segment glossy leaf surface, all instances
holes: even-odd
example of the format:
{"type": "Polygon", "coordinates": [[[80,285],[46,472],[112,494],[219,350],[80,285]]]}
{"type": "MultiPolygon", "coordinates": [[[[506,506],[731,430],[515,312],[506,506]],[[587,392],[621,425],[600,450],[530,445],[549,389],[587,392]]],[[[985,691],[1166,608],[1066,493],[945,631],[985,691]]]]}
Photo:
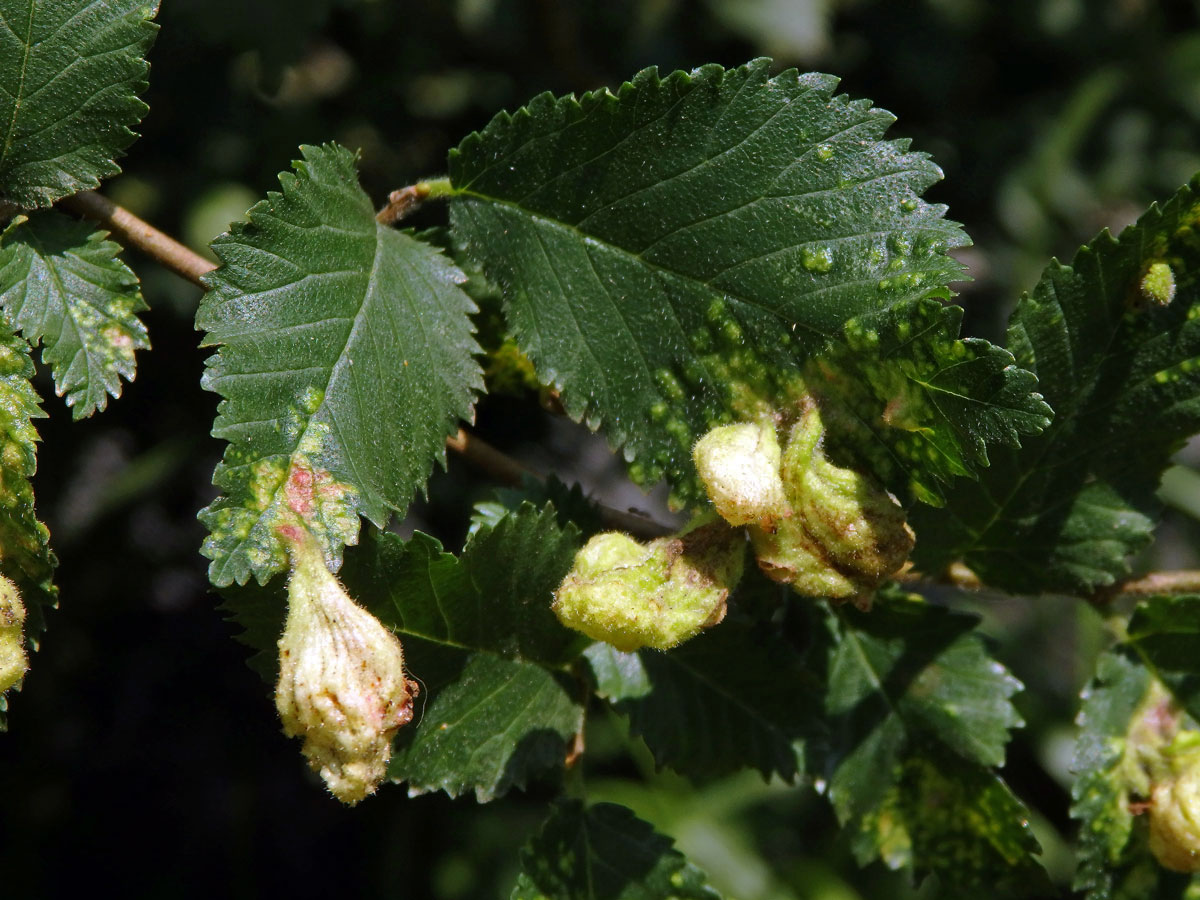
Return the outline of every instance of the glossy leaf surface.
{"type": "Polygon", "coordinates": [[[928,299],[908,302],[848,321],[842,339],[809,366],[811,388],[826,401],[831,432],[826,444],[836,444],[845,454],[865,461],[877,478],[902,497],[940,504],[943,487],[957,476],[972,476],[989,462],[987,445],[1020,446],[1020,436],[1040,432],[1050,421],[1051,410],[1036,392],[1037,378],[1016,366],[1010,352],[977,338],[959,339],[962,310],[928,299]]]}
{"type": "Polygon", "coordinates": [[[203,384],[223,396],[213,434],[231,443],[213,478],[224,494],[200,515],[212,532],[204,547],[213,584],[243,583],[253,575],[261,582],[286,569],[286,554],[274,529],[297,517],[320,539],[327,558],[336,570],[343,546],[357,540],[360,513],[380,527],[422,489],[435,460],[444,459],[444,440],[471,411],[475,392],[482,385],[469,316],[475,307],[458,286],[464,276],[434,248],[375,221],[372,202],[358,185],[353,154],[335,145],[305,147],[293,173],[280,174],[282,193],[273,193],[249,212],[250,221],[212,242],[222,266],[204,278],[210,289],[197,314],[197,327],[207,332],[206,344],[221,347],[209,361],[203,384]]]}
{"type": "Polygon", "coordinates": [[[663,77],[648,69],[617,90],[557,99],[545,94],[511,116],[504,112],[451,153],[452,226],[467,252],[503,290],[511,327],[543,379],[561,388],[568,413],[599,426],[635,457],[634,476],[650,482],[667,473],[682,496],[695,496],[689,448],[713,423],[750,415],[760,400],[782,402],[792,362],[822,348],[852,316],[922,296],[944,296],[961,269],[945,249],[967,243],[961,230],[918,196],[942,174],[923,154],[908,153],[907,142],[881,139],[894,117],[861,101],[833,95],[837,80],[825,75],[770,74],[767,59],[735,69],[708,66],[663,77]]]}
{"type": "Polygon", "coordinates": [[[114,160],[137,138],[132,129],[149,109],[136,95],[146,87],[148,67],[144,57],[154,38],[158,0],[0,0],[0,202],[27,209],[48,206],[67,195],[97,187],[101,179],[121,171],[114,160]]]}
{"type": "Polygon", "coordinates": [[[1153,495],[1171,455],[1182,440],[1200,428],[1200,185],[1195,181],[1161,207],[1155,205],[1116,239],[1105,232],[1079,251],[1069,266],[1053,261],[1032,293],[1023,298],[1010,320],[1009,344],[1019,364],[1039,375],[1040,389],[1056,413],[1052,426],[1018,450],[996,450],[991,467],[977,484],[958,482],[949,501],[950,522],[936,525],[933,514],[920,510],[913,527],[931,537],[917,546],[918,562],[931,570],[960,557],[989,584],[1019,592],[1056,591],[1087,594],[1128,574],[1128,556],[1147,545],[1160,504],[1153,495]]]}
{"type": "Polygon", "coordinates": [[[146,308],[135,275],[119,257],[120,246],[106,239],[106,232],[48,210],[14,223],[0,235],[0,304],[8,321],[31,343],[43,343],[42,360],[51,366],[57,392],[64,396],[76,419],[105,408],[109,397],[120,397],[121,379],[132,380],[135,372],[135,351],[149,348],[148,333],[136,314],[146,308]]]}

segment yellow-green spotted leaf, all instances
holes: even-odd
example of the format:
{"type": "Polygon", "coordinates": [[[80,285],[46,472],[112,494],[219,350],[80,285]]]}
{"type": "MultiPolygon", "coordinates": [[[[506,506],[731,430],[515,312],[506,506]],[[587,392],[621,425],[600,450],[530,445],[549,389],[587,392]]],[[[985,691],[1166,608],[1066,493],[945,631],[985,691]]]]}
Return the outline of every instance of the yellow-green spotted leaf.
{"type": "Polygon", "coordinates": [[[42,360],[51,367],[57,390],[78,419],[105,408],[109,396],[120,397],[122,378],[133,380],[135,369],[134,351],[149,348],[148,332],[135,314],[146,308],[134,273],[119,259],[120,246],[106,239],[106,232],[53,211],[43,211],[15,221],[0,237],[0,305],[8,322],[33,344],[43,343],[42,360]]]}
{"type": "MultiPolygon", "coordinates": [[[[1100,656],[1094,677],[1084,691],[1074,760],[1071,815],[1079,821],[1076,872],[1072,887],[1088,900],[1164,900],[1194,896],[1200,889],[1200,878],[1164,868],[1152,855],[1149,843],[1148,809],[1158,742],[1173,729],[1178,710],[1167,689],[1173,681],[1160,682],[1145,650],[1137,640],[1123,643],[1100,656]]],[[[1188,630],[1153,626],[1143,616],[1141,640],[1185,638],[1188,630]]],[[[1154,620],[1171,606],[1167,598],[1151,598],[1146,605],[1160,607],[1148,617],[1154,620]]]]}
{"type": "Polygon", "coordinates": [[[1155,205],[1116,238],[1105,232],[1079,251],[1069,266],[1053,261],[1033,291],[1021,300],[1010,321],[1008,343],[1018,364],[1038,374],[1041,391],[1054,410],[1054,422],[1038,436],[1023,441],[1021,450],[998,448],[978,484],[959,480],[948,498],[949,519],[919,508],[912,524],[920,536],[915,554],[919,565],[931,571],[960,558],[990,585],[1023,592],[1051,591],[1089,593],[1129,574],[1129,556],[1148,544],[1159,505],[1154,494],[1170,456],[1183,440],[1200,429],[1200,180],[1195,180],[1160,207],[1155,205]]]}
{"type": "MultiPolygon", "coordinates": [[[[43,416],[37,395],[30,382],[34,369],[27,343],[10,333],[0,333],[0,572],[17,586],[26,612],[25,637],[29,650],[36,650],[38,637],[45,627],[44,610],[55,605],[57,592],[52,580],[56,560],[49,547],[49,532],[36,517],[31,479],[36,469],[36,443],[38,437],[31,420],[43,416]]],[[[5,697],[0,694],[0,731],[4,728],[5,697]]]]}
{"type": "Polygon", "coordinates": [[[1029,837],[1023,811],[990,770],[1003,764],[1010,729],[1022,723],[1010,700],[1021,684],[987,653],[973,617],[954,613],[898,591],[886,591],[868,613],[844,607],[827,610],[824,643],[826,659],[825,713],[830,734],[826,748],[814,747],[812,755],[838,818],[848,828],[860,860],[878,857],[893,867],[909,867],[917,874],[940,870],[939,854],[953,854],[968,866],[957,875],[963,884],[987,877],[999,860],[1020,857],[1020,866],[1037,867],[1025,857],[1037,847],[1029,837]],[[995,832],[983,826],[984,813],[976,809],[980,822],[954,839],[946,823],[917,822],[930,817],[924,808],[938,793],[960,798],[991,796],[992,810],[1006,814],[994,823],[995,832]],[[935,773],[921,770],[926,757],[946,760],[935,773]],[[952,838],[958,843],[953,852],[936,848],[952,838]],[[934,786],[936,778],[948,779],[946,785],[934,786]]]}
{"type": "Polygon", "coordinates": [[[354,153],[335,145],[302,148],[303,158],[279,178],[283,189],[251,209],[249,219],[212,243],[222,266],[205,277],[210,290],[197,313],[197,327],[207,332],[205,343],[221,347],[209,361],[203,384],[223,397],[213,434],[231,442],[213,478],[224,494],[200,514],[211,533],[204,546],[214,584],[243,583],[253,575],[262,582],[287,568],[286,553],[275,529],[297,518],[320,539],[330,565],[339,566],[343,546],[357,541],[360,513],[381,527],[423,487],[435,460],[444,459],[444,439],[471,410],[475,392],[483,386],[469,317],[476,307],[458,286],[465,277],[436,248],[375,221],[373,203],[358,184],[354,153]]]}
{"type": "Polygon", "coordinates": [[[894,119],[888,112],[835,93],[836,78],[791,70],[771,76],[769,59],[727,70],[715,65],[664,76],[647,69],[617,89],[561,98],[542,95],[514,114],[501,113],[481,132],[468,136],[449,157],[453,230],[467,252],[502,289],[510,326],[544,382],[560,387],[566,409],[625,447],[639,481],[668,476],[681,498],[699,498],[690,453],[695,440],[715,423],[752,415],[760,402],[781,403],[796,364],[838,336],[848,318],[919,297],[950,295],[946,285],[960,276],[961,266],[944,251],[968,242],[958,225],[943,219],[944,209],[919,197],[942,173],[924,154],[909,152],[907,141],[882,139],[894,119]]]}
{"type": "Polygon", "coordinates": [[[1028,823],[1028,810],[996,774],[937,748],[924,749],[899,763],[896,783],[865,820],[853,843],[862,862],[878,857],[891,868],[910,870],[916,879],[935,874],[946,897],[1041,898],[1056,896],[1045,871],[1033,856],[1041,851],[1028,823]]]}
{"type": "Polygon", "coordinates": [[[101,179],[121,171],[114,161],[137,136],[132,130],[149,108],[136,96],[146,85],[148,66],[144,56],[154,38],[158,0],[0,0],[0,203],[28,209],[48,206],[62,197],[98,186],[101,179]]]}
{"type": "Polygon", "coordinates": [[[1050,421],[1051,410],[1035,390],[1037,378],[1015,364],[1012,354],[979,338],[958,338],[962,309],[944,306],[936,299],[922,299],[852,319],[844,327],[843,338],[809,364],[807,384],[827,402],[824,418],[831,428],[826,442],[863,461],[888,488],[905,497],[940,504],[944,485],[957,476],[972,476],[988,463],[987,445],[1019,446],[1021,436],[1040,432],[1050,421]]]}

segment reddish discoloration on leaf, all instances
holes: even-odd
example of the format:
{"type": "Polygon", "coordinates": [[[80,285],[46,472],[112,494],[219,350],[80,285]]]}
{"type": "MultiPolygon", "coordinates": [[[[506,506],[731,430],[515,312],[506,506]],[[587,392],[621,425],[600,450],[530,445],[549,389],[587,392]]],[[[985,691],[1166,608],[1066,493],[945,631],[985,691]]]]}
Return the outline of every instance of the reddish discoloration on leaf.
{"type": "Polygon", "coordinates": [[[304,458],[297,458],[292,462],[284,488],[288,508],[307,523],[312,522],[320,507],[331,502],[343,501],[352,489],[348,486],[335,480],[333,474],[327,469],[313,468],[304,458]]]}
{"type": "Polygon", "coordinates": [[[311,518],[313,507],[313,492],[314,474],[311,468],[302,463],[293,463],[289,473],[285,488],[288,506],[295,513],[305,519],[311,518]]]}

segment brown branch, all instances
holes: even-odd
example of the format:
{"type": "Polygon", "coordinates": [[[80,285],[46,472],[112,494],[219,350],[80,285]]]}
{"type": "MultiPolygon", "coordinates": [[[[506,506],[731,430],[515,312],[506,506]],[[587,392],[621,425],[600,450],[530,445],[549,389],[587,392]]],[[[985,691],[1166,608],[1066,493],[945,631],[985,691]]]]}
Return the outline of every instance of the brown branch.
{"type": "MultiPolygon", "coordinates": [[[[541,475],[529,469],[480,438],[460,429],[457,434],[447,439],[447,446],[463,457],[467,461],[486,472],[496,479],[512,486],[520,486],[527,475],[543,481],[541,475]]],[[[648,539],[670,534],[671,529],[652,519],[633,512],[627,512],[597,504],[602,523],[608,528],[627,532],[639,538],[648,539]]]]}
{"type": "Polygon", "coordinates": [[[387,204],[378,211],[375,218],[380,225],[394,226],[428,200],[445,198],[453,195],[454,190],[448,178],[443,177],[424,181],[393,191],[389,195],[387,204]]]}
{"type": "Polygon", "coordinates": [[[910,561],[891,577],[897,582],[918,585],[922,584],[951,586],[968,591],[976,591],[986,587],[974,572],[960,562],[952,563],[934,577],[913,568],[910,561]]]}
{"type": "Polygon", "coordinates": [[[135,248],[181,277],[203,288],[200,276],[216,268],[215,264],[96,192],[84,192],[62,200],[63,206],[81,215],[99,222],[107,227],[115,238],[127,247],[135,248]]]}
{"type": "Polygon", "coordinates": [[[464,460],[479,468],[498,480],[511,486],[520,486],[525,476],[539,477],[536,473],[480,438],[471,434],[460,428],[456,434],[446,440],[447,447],[462,456],[464,460]]]}
{"type": "Polygon", "coordinates": [[[1120,593],[1129,594],[1176,593],[1200,592],[1200,570],[1181,570],[1177,571],[1151,573],[1139,579],[1123,583],[1120,587],[1120,593]]]}
{"type": "MultiPolygon", "coordinates": [[[[1157,594],[1171,594],[1200,593],[1200,570],[1177,570],[1171,571],[1153,572],[1137,578],[1129,579],[1101,589],[1080,598],[1097,607],[1106,607],[1120,596],[1145,596],[1157,594]]],[[[988,589],[974,572],[960,562],[956,562],[934,577],[910,568],[905,569],[893,576],[898,582],[918,585],[948,585],[971,591],[988,589]]]]}
{"type": "Polygon", "coordinates": [[[1103,599],[1110,599],[1115,596],[1128,595],[1142,596],[1154,594],[1167,594],[1200,593],[1200,570],[1180,570],[1176,571],[1154,572],[1138,578],[1121,582],[1096,595],[1103,599]]]}

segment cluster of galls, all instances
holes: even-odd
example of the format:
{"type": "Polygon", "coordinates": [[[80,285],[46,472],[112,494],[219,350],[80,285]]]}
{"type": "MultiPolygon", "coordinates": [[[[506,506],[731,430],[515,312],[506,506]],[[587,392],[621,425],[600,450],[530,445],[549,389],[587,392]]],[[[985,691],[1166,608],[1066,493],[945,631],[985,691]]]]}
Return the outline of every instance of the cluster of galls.
{"type": "Polygon", "coordinates": [[[816,402],[806,399],[782,449],[772,422],[731,425],[714,429],[698,442],[693,453],[697,469],[717,512],[731,525],[745,525],[760,569],[773,580],[791,585],[796,592],[806,596],[866,601],[877,587],[904,564],[915,542],[899,502],[865,474],[833,464],[823,451],[824,426],[816,402]]]}
{"type": "Polygon", "coordinates": [[[680,534],[642,544],[623,534],[596,535],[578,554],[573,568],[557,591],[553,608],[563,624],[626,651],[646,647],[668,649],[723,619],[728,595],[741,577],[747,537],[763,574],[807,596],[867,603],[877,587],[905,564],[915,540],[897,500],[865,474],[832,463],[823,452],[824,425],[817,402],[807,396],[798,408],[781,445],[775,420],[720,426],[699,440],[692,451],[697,472],[720,519],[707,516],[680,534]]]}

